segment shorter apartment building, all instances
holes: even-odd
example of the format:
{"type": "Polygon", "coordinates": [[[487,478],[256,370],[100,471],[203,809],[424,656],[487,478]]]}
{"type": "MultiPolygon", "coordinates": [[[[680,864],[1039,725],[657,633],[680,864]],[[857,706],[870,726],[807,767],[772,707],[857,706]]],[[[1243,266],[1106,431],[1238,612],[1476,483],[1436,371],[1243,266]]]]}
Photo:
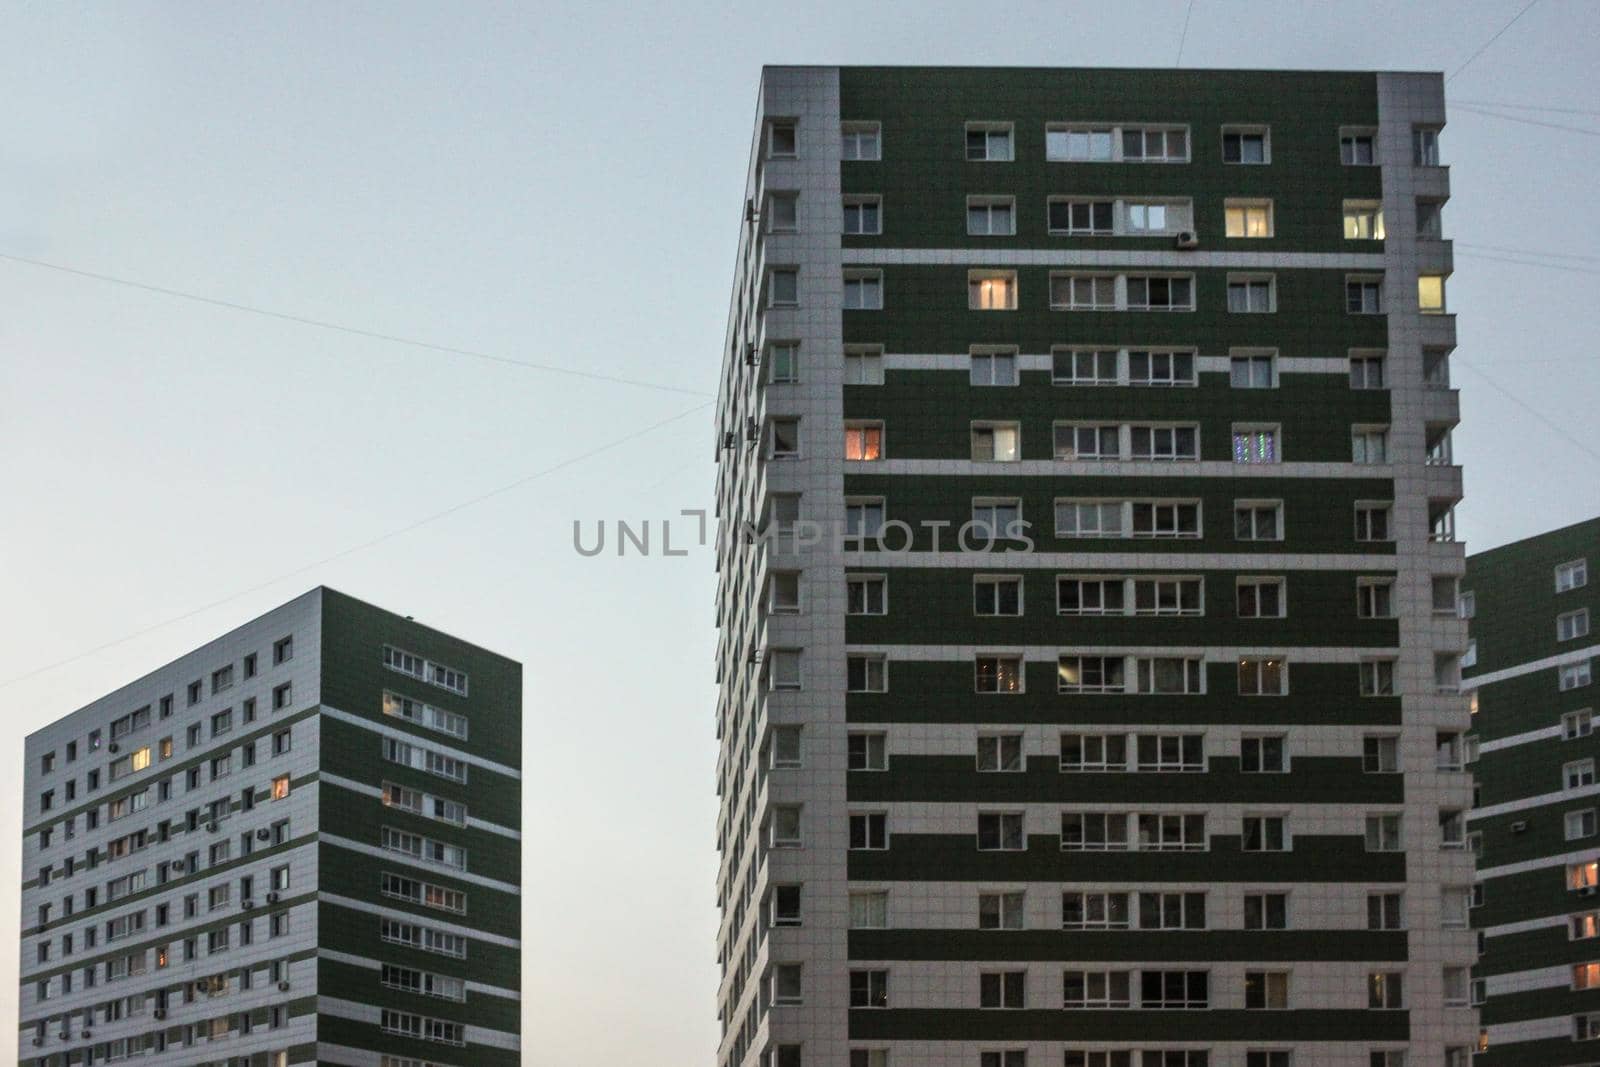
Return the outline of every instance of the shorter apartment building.
{"type": "Polygon", "coordinates": [[[520,1049],[520,664],[330,589],[318,587],[30,735],[25,743],[18,1063],[30,1067],[83,1067],[137,1057],[145,1062],[267,1067],[316,1062],[365,1067],[513,1067],[520,1049]]]}
{"type": "Polygon", "coordinates": [[[1590,569],[1600,563],[1599,518],[1470,556],[1461,596],[1461,611],[1469,620],[1470,643],[1464,670],[1465,685],[1473,691],[1474,729],[1466,754],[1476,772],[1477,791],[1468,834],[1479,861],[1472,913],[1482,952],[1473,987],[1484,1027],[1476,1067],[1553,1067],[1600,1064],[1600,786],[1595,779],[1600,740],[1594,729],[1596,643],[1590,621],[1600,610],[1600,586],[1590,582],[1590,569]]]}

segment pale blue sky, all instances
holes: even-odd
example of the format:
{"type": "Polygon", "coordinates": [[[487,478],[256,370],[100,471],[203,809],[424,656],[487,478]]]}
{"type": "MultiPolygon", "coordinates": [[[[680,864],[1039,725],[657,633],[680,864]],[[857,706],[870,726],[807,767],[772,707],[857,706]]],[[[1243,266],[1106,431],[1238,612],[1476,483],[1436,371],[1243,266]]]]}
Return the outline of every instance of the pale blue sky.
{"type": "MultiPolygon", "coordinates": [[[[13,739],[316,583],[325,583],[518,657],[526,663],[525,1063],[709,1063],[714,1045],[713,568],[706,549],[681,559],[578,559],[570,548],[572,519],[657,517],[708,503],[713,476],[709,412],[365,550],[260,589],[259,585],[690,408],[696,397],[556,376],[305,327],[0,260],[0,604],[0,695],[13,739]],[[7,681],[252,588],[180,622],[8,685],[7,681]]],[[[757,76],[763,62],[1171,66],[1177,53],[1184,0],[1103,4],[526,5],[8,5],[0,23],[0,252],[427,341],[712,392],[721,345],[757,76]]],[[[1463,425],[1456,438],[1468,489],[1459,524],[1474,551],[1600,512],[1594,460],[1484,384],[1471,362],[1594,449],[1596,257],[1557,271],[1472,257],[1467,243],[1600,257],[1594,182],[1600,138],[1455,111],[1441,143],[1454,185],[1445,231],[1460,242],[1450,296],[1459,324],[1463,425]]],[[[1454,70],[1523,6],[1521,0],[1393,4],[1195,1],[1185,66],[1454,70]]],[[[1543,0],[1448,86],[1452,99],[1600,110],[1591,74],[1600,7],[1591,0],[1543,0]]],[[[0,914],[17,915],[17,825],[0,820],[0,914]]],[[[16,946],[0,937],[0,1032],[13,1030],[16,946]]],[[[1597,116],[1521,111],[1536,120],[1600,130],[1597,116]]],[[[17,810],[17,765],[0,786],[0,810],[17,810]]]]}

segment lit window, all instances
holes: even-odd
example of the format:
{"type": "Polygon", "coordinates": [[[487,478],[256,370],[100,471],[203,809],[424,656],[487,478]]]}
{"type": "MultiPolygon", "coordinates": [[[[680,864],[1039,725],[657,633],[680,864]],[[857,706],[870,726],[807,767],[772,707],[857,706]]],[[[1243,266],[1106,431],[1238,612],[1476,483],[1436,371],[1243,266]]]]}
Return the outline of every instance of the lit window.
{"type": "Polygon", "coordinates": [[[1225,205],[1225,236],[1231,238],[1268,238],[1273,236],[1273,206],[1270,200],[1226,200],[1225,205]]]}
{"type": "Polygon", "coordinates": [[[1022,657],[1017,655],[980,655],[975,658],[975,686],[978,693],[989,693],[1015,694],[1023,691],[1022,657]]]}
{"type": "Polygon", "coordinates": [[[875,461],[883,459],[883,423],[846,423],[844,430],[845,449],[844,458],[851,461],[875,461]]]}
{"type": "Polygon", "coordinates": [[[969,310],[1014,310],[1017,306],[1017,280],[1015,271],[974,271],[969,274],[969,310]]]}
{"type": "Polygon", "coordinates": [[[1253,428],[1236,426],[1232,434],[1233,458],[1235,463],[1247,463],[1251,464],[1274,463],[1279,461],[1278,436],[1277,427],[1267,427],[1253,428]]]}
{"type": "Polygon", "coordinates": [[[285,799],[290,793],[290,779],[288,775],[282,775],[273,779],[271,785],[271,796],[273,800],[285,799]]]}
{"type": "Polygon", "coordinates": [[[1360,201],[1346,200],[1343,204],[1343,229],[1345,240],[1384,240],[1385,231],[1381,203],[1373,201],[1360,201]]]}
{"type": "Polygon", "coordinates": [[[1443,313],[1445,309],[1445,287],[1443,275],[1423,275],[1418,277],[1418,290],[1419,310],[1425,314],[1434,314],[1443,313]]]}
{"type": "Polygon", "coordinates": [[[1017,462],[1020,458],[1020,429],[1016,423],[977,424],[971,428],[971,459],[976,462],[1017,462]]]}

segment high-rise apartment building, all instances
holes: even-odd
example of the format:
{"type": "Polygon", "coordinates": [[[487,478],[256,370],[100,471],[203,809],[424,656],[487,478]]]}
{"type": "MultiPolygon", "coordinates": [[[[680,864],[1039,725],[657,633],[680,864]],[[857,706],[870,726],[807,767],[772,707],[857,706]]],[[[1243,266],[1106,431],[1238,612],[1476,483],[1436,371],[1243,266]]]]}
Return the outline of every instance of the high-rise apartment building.
{"type": "MultiPolygon", "coordinates": [[[[1600,790],[1595,770],[1600,744],[1595,728],[1595,658],[1600,652],[1590,621],[1600,610],[1600,586],[1590,582],[1590,568],[1600,564],[1600,518],[1469,556],[1461,600],[1471,639],[1464,673],[1475,713],[1467,758],[1475,769],[1478,794],[1467,827],[1479,863],[1472,916],[1483,950],[1472,990],[1481,1004],[1487,1044],[1477,1067],[1553,1067],[1600,1062],[1600,790]]],[[[1441,747],[1440,760],[1461,758],[1441,747]]]]}
{"type": "Polygon", "coordinates": [[[1462,479],[1449,454],[1458,398],[1448,387],[1450,243],[1442,238],[1442,79],[1427,73],[815,68],[767,68],[759,92],[718,413],[719,591],[719,1067],[1465,1067],[1479,1030],[1469,999],[1470,781],[1462,762],[1435,758],[1470,728],[1457,672],[1467,636],[1454,602],[1465,559],[1452,527],[1462,479]]]}
{"type": "Polygon", "coordinates": [[[317,588],[28,736],[24,772],[19,1062],[30,1067],[82,1067],[119,1060],[254,1067],[317,1063],[372,1067],[420,1067],[435,1064],[512,1067],[519,1060],[520,664],[326,588],[317,588]]]}

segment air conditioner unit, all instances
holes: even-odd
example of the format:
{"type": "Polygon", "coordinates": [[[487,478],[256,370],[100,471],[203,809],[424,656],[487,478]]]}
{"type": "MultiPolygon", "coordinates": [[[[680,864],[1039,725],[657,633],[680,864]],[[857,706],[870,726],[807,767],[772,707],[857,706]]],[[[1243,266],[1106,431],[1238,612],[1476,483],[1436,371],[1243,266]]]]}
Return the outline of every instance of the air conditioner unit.
{"type": "Polygon", "coordinates": [[[278,902],[279,898],[279,894],[276,891],[268,893],[266,899],[269,904],[278,902]]]}
{"type": "Polygon", "coordinates": [[[154,1018],[158,1020],[165,1019],[166,1015],[166,1009],[156,1008],[153,1013],[154,1018]]]}
{"type": "Polygon", "coordinates": [[[71,1036],[70,1031],[64,1030],[58,1033],[58,1038],[65,1040],[70,1039],[71,1036]]]}
{"type": "Polygon", "coordinates": [[[185,868],[185,862],[182,858],[171,861],[171,869],[176,873],[181,873],[185,868]]]}
{"type": "Polygon", "coordinates": [[[245,910],[249,910],[253,908],[254,904],[253,900],[246,898],[241,901],[241,908],[245,910]]]}
{"type": "Polygon", "coordinates": [[[261,828],[256,831],[256,836],[258,840],[265,841],[270,840],[271,836],[271,831],[267,828],[261,828]]]}
{"type": "Polygon", "coordinates": [[[725,431],[722,440],[722,447],[725,449],[731,449],[735,447],[737,443],[737,435],[735,431],[725,431]]]}
{"type": "Polygon", "coordinates": [[[747,342],[745,348],[745,364],[753,366],[757,364],[757,349],[753,342],[747,342]]]}
{"type": "Polygon", "coordinates": [[[114,754],[120,751],[119,745],[115,742],[111,742],[108,747],[110,752],[114,754]]]}
{"type": "Polygon", "coordinates": [[[1198,239],[1196,235],[1193,231],[1181,231],[1176,235],[1175,246],[1180,249],[1193,249],[1198,247],[1198,239]]]}
{"type": "Polygon", "coordinates": [[[280,992],[286,992],[290,990],[290,983],[286,980],[278,982],[278,988],[280,992]]]}
{"type": "Polygon", "coordinates": [[[754,223],[758,217],[758,213],[755,206],[754,200],[747,198],[745,206],[744,218],[746,223],[754,223]]]}
{"type": "Polygon", "coordinates": [[[88,1030],[81,1031],[80,1037],[83,1039],[88,1039],[92,1037],[92,1032],[88,1030]]]}
{"type": "Polygon", "coordinates": [[[33,1046],[37,1047],[42,1046],[44,1040],[38,1037],[33,1037],[32,1042],[33,1046]]]}
{"type": "Polygon", "coordinates": [[[1510,830],[1514,833],[1520,833],[1525,832],[1528,828],[1528,823],[1524,820],[1518,820],[1510,823],[1510,830]]]}
{"type": "Polygon", "coordinates": [[[207,826],[208,831],[215,832],[219,829],[219,823],[215,821],[210,821],[207,826]]]}
{"type": "Polygon", "coordinates": [[[752,416],[746,416],[746,421],[745,436],[747,441],[753,443],[758,441],[760,436],[759,426],[756,419],[752,416]]]}

